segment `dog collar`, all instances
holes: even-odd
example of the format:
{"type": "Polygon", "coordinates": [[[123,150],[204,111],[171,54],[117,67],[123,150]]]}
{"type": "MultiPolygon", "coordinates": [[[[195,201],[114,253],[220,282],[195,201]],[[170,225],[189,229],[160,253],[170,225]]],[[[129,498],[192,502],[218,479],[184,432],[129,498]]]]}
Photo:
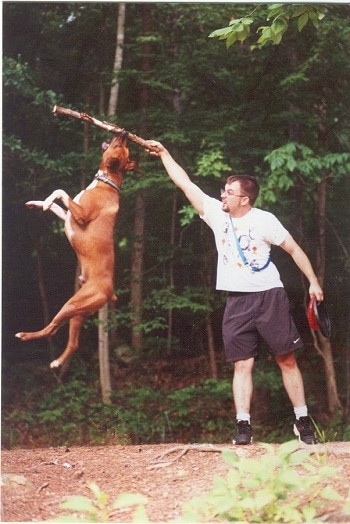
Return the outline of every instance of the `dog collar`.
{"type": "Polygon", "coordinates": [[[100,170],[96,173],[95,178],[96,179],[105,183],[109,185],[119,192],[120,194],[121,190],[121,187],[110,179],[106,173],[100,170]]]}

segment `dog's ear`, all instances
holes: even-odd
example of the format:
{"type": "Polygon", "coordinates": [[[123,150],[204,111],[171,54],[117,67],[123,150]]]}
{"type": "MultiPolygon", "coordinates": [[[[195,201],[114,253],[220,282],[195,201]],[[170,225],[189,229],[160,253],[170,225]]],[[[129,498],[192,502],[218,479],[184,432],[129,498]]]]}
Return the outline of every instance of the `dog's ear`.
{"type": "Polygon", "coordinates": [[[108,169],[112,171],[112,172],[120,170],[122,168],[123,170],[123,165],[125,161],[125,160],[118,157],[107,156],[107,157],[105,160],[105,165],[108,169]]]}
{"type": "Polygon", "coordinates": [[[120,169],[125,172],[129,171],[133,171],[137,173],[142,173],[142,171],[139,167],[138,163],[135,161],[129,159],[129,158],[125,160],[112,158],[109,158],[106,162],[106,166],[111,169],[117,170],[120,169]]]}
{"type": "Polygon", "coordinates": [[[124,169],[126,170],[124,171],[133,171],[137,173],[142,173],[142,171],[139,167],[137,162],[135,161],[129,160],[124,169]]]}

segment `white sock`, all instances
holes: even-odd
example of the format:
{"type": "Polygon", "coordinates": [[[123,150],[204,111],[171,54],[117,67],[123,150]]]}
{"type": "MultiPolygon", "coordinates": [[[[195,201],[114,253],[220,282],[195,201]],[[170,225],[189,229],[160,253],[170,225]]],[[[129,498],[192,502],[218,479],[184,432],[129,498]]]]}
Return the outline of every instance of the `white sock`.
{"type": "Polygon", "coordinates": [[[296,419],[299,420],[300,417],[304,417],[308,416],[308,409],[306,405],[305,406],[295,407],[294,406],[294,411],[296,419]]]}
{"type": "Polygon", "coordinates": [[[237,421],[248,421],[250,424],[250,414],[248,413],[242,412],[238,412],[236,416],[237,421]]]}

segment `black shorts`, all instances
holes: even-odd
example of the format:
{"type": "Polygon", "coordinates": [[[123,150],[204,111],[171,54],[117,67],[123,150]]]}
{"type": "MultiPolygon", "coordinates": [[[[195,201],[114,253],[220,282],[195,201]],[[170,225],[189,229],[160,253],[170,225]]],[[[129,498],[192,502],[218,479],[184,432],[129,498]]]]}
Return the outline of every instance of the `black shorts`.
{"type": "Polygon", "coordinates": [[[223,338],[227,362],[249,359],[258,355],[258,349],[259,335],[265,341],[274,356],[286,354],[302,347],[303,343],[291,316],[288,297],[284,288],[274,288],[266,291],[242,293],[230,293],[227,299],[222,326],[223,338]]]}

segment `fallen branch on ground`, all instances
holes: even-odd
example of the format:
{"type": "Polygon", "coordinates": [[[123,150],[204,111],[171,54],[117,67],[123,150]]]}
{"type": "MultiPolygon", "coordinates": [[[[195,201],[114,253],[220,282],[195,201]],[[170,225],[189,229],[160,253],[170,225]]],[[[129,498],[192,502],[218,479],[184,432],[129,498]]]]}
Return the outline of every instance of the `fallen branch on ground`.
{"type": "Polygon", "coordinates": [[[179,460],[189,451],[212,452],[216,452],[220,453],[225,450],[227,451],[234,452],[231,448],[225,448],[217,447],[211,444],[189,444],[191,445],[180,446],[176,446],[169,449],[165,451],[158,455],[153,459],[154,463],[146,469],[153,469],[167,466],[176,462],[179,460]],[[164,461],[164,456],[165,457],[176,452],[178,453],[176,457],[169,461],[164,461]]]}

